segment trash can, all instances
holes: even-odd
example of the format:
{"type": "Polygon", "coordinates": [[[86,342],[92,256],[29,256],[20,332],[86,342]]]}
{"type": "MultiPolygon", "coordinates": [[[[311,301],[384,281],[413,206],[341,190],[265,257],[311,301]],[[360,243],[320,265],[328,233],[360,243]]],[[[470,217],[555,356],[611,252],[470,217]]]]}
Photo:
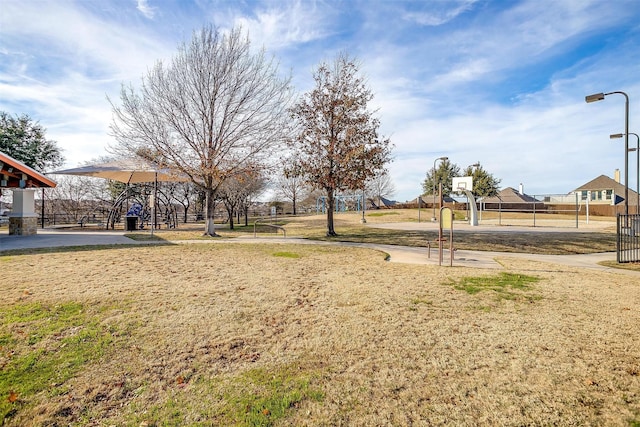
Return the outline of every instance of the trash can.
{"type": "Polygon", "coordinates": [[[133,231],[137,230],[137,228],[138,216],[126,216],[125,232],[126,231],[133,231]]]}

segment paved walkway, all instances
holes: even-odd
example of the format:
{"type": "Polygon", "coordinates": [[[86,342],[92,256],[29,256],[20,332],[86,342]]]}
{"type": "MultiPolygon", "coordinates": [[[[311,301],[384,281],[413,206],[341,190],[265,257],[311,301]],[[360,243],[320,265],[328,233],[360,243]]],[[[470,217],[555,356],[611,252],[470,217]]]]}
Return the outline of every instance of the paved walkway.
{"type": "MultiPolygon", "coordinates": [[[[46,229],[39,230],[37,235],[31,236],[10,236],[6,234],[0,234],[0,251],[22,249],[101,245],[126,245],[155,244],[155,242],[133,240],[126,237],[122,231],[75,231],[46,229]]],[[[640,272],[601,266],[597,263],[604,261],[615,261],[615,252],[578,255],[544,255],[498,252],[457,250],[454,254],[453,267],[466,267],[496,269],[504,268],[496,260],[496,258],[512,257],[558,264],[568,266],[614,272],[640,277],[640,272]]],[[[438,265],[438,248],[431,248],[430,255],[427,248],[421,248],[379,244],[336,242],[323,242],[297,238],[266,237],[256,238],[246,236],[230,239],[222,239],[179,241],[171,242],[177,244],[238,243],[281,243],[313,245],[337,245],[353,247],[362,247],[381,251],[387,253],[391,262],[429,265],[438,265]]],[[[450,261],[449,252],[444,250],[442,266],[449,266],[450,261]]]]}

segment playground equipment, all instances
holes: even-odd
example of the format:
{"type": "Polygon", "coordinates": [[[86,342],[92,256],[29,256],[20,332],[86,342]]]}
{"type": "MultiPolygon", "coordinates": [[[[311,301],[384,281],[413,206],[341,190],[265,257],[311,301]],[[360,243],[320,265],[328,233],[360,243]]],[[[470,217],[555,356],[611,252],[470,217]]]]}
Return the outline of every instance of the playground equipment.
{"type": "Polygon", "coordinates": [[[444,243],[446,240],[443,231],[448,228],[449,230],[449,239],[450,265],[451,267],[453,264],[454,255],[453,240],[453,210],[447,207],[443,207],[440,209],[439,230],[438,242],[439,262],[440,267],[443,261],[443,257],[444,243]]]}
{"type": "MultiPolygon", "coordinates": [[[[343,212],[348,211],[350,205],[356,205],[352,207],[354,211],[361,211],[364,206],[364,196],[361,194],[357,195],[338,195],[334,196],[335,204],[335,212],[343,212]]],[[[326,196],[322,196],[317,199],[316,213],[326,213],[326,196]]]]}

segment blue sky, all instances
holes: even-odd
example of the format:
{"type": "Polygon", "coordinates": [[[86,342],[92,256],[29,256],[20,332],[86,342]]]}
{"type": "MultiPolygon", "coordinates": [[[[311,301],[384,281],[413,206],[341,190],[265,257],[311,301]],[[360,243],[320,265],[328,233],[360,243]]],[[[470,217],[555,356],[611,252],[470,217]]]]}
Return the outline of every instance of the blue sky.
{"type": "MultiPolygon", "coordinates": [[[[528,194],[567,193],[603,173],[612,177],[616,167],[624,174],[624,140],[610,140],[608,134],[624,132],[624,96],[612,95],[599,103],[585,104],[584,95],[600,92],[625,91],[630,97],[630,132],[640,133],[640,7],[638,0],[426,0],[422,1],[330,0],[222,0],[0,0],[0,110],[15,114],[27,114],[41,123],[63,150],[69,168],[107,154],[105,148],[115,141],[107,134],[112,112],[106,96],[117,101],[121,83],[139,85],[142,75],[159,60],[169,60],[180,42],[190,39],[192,31],[210,23],[224,29],[241,24],[256,47],[264,47],[279,60],[283,74],[291,73],[297,91],[304,93],[312,87],[311,73],[317,65],[344,50],[359,59],[375,97],[371,104],[381,122],[381,132],[395,144],[394,162],[388,166],[397,191],[394,199],[402,201],[416,197],[421,182],[437,157],[445,156],[462,168],[477,162],[501,181],[501,187],[518,187],[521,182],[528,194]]],[[[630,186],[635,189],[636,153],[630,153],[630,186]]],[[[632,135],[630,147],[637,143],[632,135]]]]}

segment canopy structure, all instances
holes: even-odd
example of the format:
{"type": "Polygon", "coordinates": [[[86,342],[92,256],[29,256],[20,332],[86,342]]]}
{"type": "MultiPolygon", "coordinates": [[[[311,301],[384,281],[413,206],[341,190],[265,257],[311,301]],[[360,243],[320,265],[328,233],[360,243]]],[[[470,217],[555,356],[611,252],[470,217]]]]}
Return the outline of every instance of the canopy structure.
{"type": "Polygon", "coordinates": [[[51,174],[57,174],[96,177],[127,183],[166,182],[183,182],[189,179],[165,168],[160,168],[152,163],[137,159],[123,159],[104,163],[90,165],[69,169],[51,172],[51,174]]]}
{"type": "Polygon", "coordinates": [[[150,162],[145,161],[141,159],[131,158],[115,160],[110,162],[83,166],[76,168],[69,169],[51,172],[51,174],[57,174],[81,176],[94,177],[108,179],[128,184],[154,182],[154,195],[152,205],[153,211],[152,234],[156,226],[157,182],[185,182],[189,180],[186,176],[178,174],[168,169],[159,167],[150,162]]]}

